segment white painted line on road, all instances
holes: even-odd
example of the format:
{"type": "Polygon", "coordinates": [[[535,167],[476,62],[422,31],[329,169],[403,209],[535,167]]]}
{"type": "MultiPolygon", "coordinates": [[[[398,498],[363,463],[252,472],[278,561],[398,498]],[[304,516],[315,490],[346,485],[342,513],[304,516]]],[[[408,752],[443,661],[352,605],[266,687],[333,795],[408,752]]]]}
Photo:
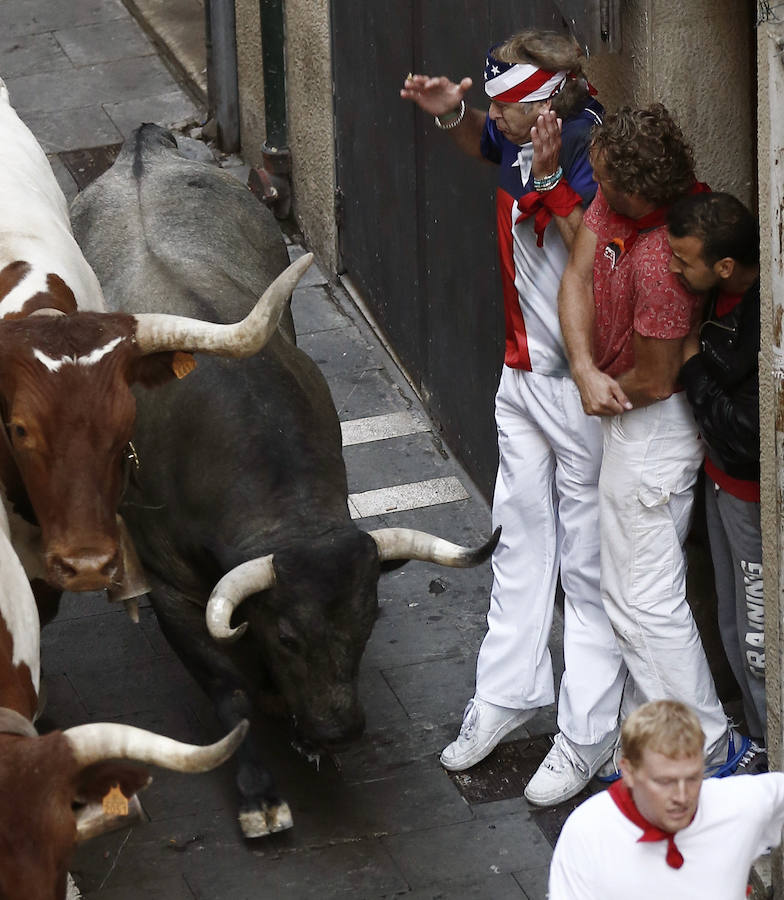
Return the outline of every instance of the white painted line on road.
{"type": "Polygon", "coordinates": [[[416,416],[407,410],[341,422],[343,447],[429,431],[431,426],[422,417],[416,416]]]}
{"type": "Polygon", "coordinates": [[[469,496],[457,478],[450,476],[418,482],[393,486],[349,495],[349,506],[353,518],[363,518],[388,513],[420,508],[467,499],[469,496]]]}

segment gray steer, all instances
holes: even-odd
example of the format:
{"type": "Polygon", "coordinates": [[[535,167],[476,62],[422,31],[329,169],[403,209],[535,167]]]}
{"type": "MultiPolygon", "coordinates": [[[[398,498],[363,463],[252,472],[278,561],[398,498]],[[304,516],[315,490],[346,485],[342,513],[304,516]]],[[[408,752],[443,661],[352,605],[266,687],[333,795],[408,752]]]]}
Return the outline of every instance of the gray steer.
{"type": "MultiPolygon", "coordinates": [[[[396,528],[364,533],[350,519],[339,421],[325,380],[312,360],[295,346],[290,316],[261,352],[241,362],[199,356],[197,369],[182,381],[139,396],[134,440],[141,462],[138,484],[129,487],[123,512],[152,585],[151,601],[165,636],[213,702],[227,729],[245,717],[254,718],[254,700],[271,695],[282,697],[300,742],[319,749],[360,737],[365,721],[357,692],[359,662],[377,614],[377,583],[380,572],[415,557],[454,566],[476,565],[489,557],[498,535],[478,549],[463,548],[423,533],[396,528]]],[[[235,179],[215,167],[182,158],[170,133],[146,124],[129,138],[112,168],[75,200],[72,210],[74,233],[101,283],[110,307],[128,312],[162,311],[224,322],[239,320],[288,262],[280,231],[271,214],[235,179]]],[[[241,830],[249,838],[292,826],[292,819],[250,736],[237,753],[241,830]]]]}

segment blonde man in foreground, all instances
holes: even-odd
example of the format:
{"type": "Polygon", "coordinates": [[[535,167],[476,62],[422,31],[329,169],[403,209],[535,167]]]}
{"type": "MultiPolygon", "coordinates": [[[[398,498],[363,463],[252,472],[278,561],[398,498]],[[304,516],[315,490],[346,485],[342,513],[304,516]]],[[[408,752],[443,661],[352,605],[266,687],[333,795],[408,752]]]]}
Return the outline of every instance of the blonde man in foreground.
{"type": "Polygon", "coordinates": [[[784,774],[776,773],[704,780],[704,734],[697,717],[688,706],[674,701],[662,700],[643,704],[626,719],[621,732],[621,778],[605,792],[589,798],[568,817],[557,843],[550,869],[549,900],[645,900],[710,898],[714,900],[743,900],[747,895],[748,876],[753,860],[780,842],[784,818],[784,774]]]}

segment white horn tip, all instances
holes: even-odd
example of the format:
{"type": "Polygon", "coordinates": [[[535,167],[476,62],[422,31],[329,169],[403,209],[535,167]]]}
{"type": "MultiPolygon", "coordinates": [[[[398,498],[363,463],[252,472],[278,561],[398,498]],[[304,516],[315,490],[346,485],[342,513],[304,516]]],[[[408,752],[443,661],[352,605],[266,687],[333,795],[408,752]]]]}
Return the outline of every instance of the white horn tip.
{"type": "Polygon", "coordinates": [[[234,743],[236,738],[236,747],[243,741],[249,730],[250,724],[248,719],[242,719],[233,729],[229,736],[232,738],[232,742],[234,743]]]}
{"type": "Polygon", "coordinates": [[[211,624],[209,628],[210,633],[214,640],[220,643],[228,644],[233,643],[240,639],[245,633],[249,624],[245,622],[236,627],[230,627],[218,626],[211,624]]]}

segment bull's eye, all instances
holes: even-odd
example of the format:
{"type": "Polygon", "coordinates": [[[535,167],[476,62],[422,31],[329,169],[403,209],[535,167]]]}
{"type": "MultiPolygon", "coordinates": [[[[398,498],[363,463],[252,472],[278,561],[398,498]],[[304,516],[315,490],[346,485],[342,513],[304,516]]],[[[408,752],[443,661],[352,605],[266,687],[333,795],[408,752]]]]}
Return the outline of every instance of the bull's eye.
{"type": "Polygon", "coordinates": [[[296,638],[286,634],[280,634],[279,639],[282,646],[292,653],[298,653],[300,648],[299,643],[296,638]]]}
{"type": "Polygon", "coordinates": [[[22,440],[27,437],[27,430],[23,425],[15,423],[11,423],[10,428],[13,437],[17,439],[22,440]]]}
{"type": "Polygon", "coordinates": [[[284,620],[280,620],[278,624],[279,630],[279,640],[281,645],[287,650],[292,653],[299,653],[301,649],[300,641],[298,639],[294,630],[288,622],[284,620]]]}

